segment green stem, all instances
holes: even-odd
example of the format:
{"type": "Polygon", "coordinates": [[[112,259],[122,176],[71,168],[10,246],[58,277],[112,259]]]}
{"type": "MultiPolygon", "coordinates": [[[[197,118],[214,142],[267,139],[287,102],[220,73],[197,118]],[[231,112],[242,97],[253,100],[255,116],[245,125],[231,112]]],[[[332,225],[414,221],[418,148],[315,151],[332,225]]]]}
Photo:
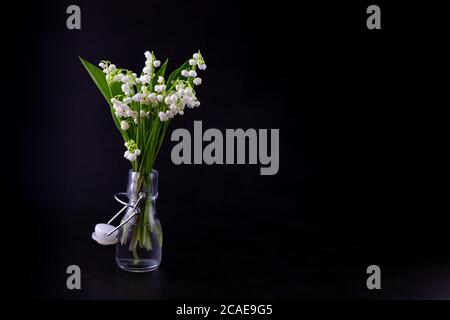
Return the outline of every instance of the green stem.
{"type": "Polygon", "coordinates": [[[133,248],[132,251],[133,256],[134,260],[133,263],[136,264],[137,264],[140,259],[137,253],[137,249],[135,248],[133,248]]]}

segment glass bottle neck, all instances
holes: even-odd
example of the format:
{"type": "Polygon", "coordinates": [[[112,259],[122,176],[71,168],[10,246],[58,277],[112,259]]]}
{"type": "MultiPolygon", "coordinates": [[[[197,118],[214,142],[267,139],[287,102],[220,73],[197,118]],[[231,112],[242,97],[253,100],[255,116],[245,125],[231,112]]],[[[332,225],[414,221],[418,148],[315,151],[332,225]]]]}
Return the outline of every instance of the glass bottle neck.
{"type": "Polygon", "coordinates": [[[136,201],[139,197],[142,192],[145,194],[145,200],[155,200],[158,195],[158,173],[155,169],[149,174],[144,174],[130,170],[128,176],[127,195],[130,201],[136,201]]]}

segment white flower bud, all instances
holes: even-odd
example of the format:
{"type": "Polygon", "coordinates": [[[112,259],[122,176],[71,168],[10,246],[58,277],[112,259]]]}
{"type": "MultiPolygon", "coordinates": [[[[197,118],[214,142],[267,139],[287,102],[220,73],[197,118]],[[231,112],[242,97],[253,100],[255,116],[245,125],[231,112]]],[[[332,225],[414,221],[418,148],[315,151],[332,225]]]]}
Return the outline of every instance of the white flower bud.
{"type": "Polygon", "coordinates": [[[127,97],[122,101],[126,104],[127,104],[131,102],[132,101],[131,97],[127,97]]]}
{"type": "Polygon", "coordinates": [[[184,96],[183,99],[183,104],[189,106],[187,107],[192,107],[192,98],[188,96],[184,96]]]}
{"type": "Polygon", "coordinates": [[[110,64],[112,65],[109,65],[108,70],[111,72],[116,70],[116,66],[114,64],[110,64]]]}
{"type": "Polygon", "coordinates": [[[154,89],[155,91],[159,93],[165,90],[166,88],[166,86],[164,85],[156,85],[154,89]]]}
{"type": "Polygon", "coordinates": [[[148,74],[151,73],[151,68],[147,66],[143,68],[143,72],[144,74],[148,74]]]}
{"type": "Polygon", "coordinates": [[[125,95],[129,95],[130,93],[130,86],[127,84],[122,84],[121,87],[121,89],[125,95]]]}
{"type": "Polygon", "coordinates": [[[139,156],[141,154],[141,150],[140,149],[136,149],[134,152],[135,157],[136,156],[139,156]]]}
{"type": "Polygon", "coordinates": [[[162,122],[167,120],[167,117],[165,113],[163,112],[159,112],[158,115],[159,117],[162,122]]]}
{"type": "Polygon", "coordinates": [[[160,66],[161,64],[162,63],[158,60],[156,60],[153,62],[153,66],[156,68],[160,66]]]}
{"type": "Polygon", "coordinates": [[[192,70],[190,70],[189,73],[189,77],[196,77],[197,75],[196,71],[192,70]]]}
{"type": "Polygon", "coordinates": [[[193,54],[193,57],[196,61],[199,57],[199,54],[198,53],[194,53],[196,54],[193,54]]]}
{"type": "Polygon", "coordinates": [[[140,93],[137,93],[137,94],[133,96],[133,100],[137,102],[138,102],[142,101],[143,97],[144,96],[140,93]]]}
{"type": "Polygon", "coordinates": [[[120,122],[121,129],[125,131],[129,129],[129,125],[127,121],[124,120],[120,122]]]}
{"type": "Polygon", "coordinates": [[[156,99],[157,97],[157,101],[161,102],[163,99],[164,98],[163,95],[159,94],[160,95],[157,95],[156,99]]]}
{"type": "Polygon", "coordinates": [[[191,60],[190,58],[189,63],[191,66],[195,66],[196,64],[196,60],[192,59],[191,60]]]}
{"type": "Polygon", "coordinates": [[[164,82],[164,77],[160,76],[158,78],[158,83],[160,83],[160,84],[164,82]]]}
{"type": "Polygon", "coordinates": [[[187,70],[182,70],[181,73],[182,76],[187,77],[189,76],[189,71],[187,70]]]}
{"type": "Polygon", "coordinates": [[[148,51],[147,50],[144,54],[146,59],[148,60],[152,59],[152,54],[148,51]]]}
{"type": "Polygon", "coordinates": [[[102,69],[105,69],[106,68],[106,64],[102,62],[100,62],[99,65],[102,69]]]}
{"type": "Polygon", "coordinates": [[[201,78],[198,77],[194,79],[193,82],[194,84],[198,86],[198,84],[199,86],[202,82],[201,78]]]}
{"type": "Polygon", "coordinates": [[[142,84],[148,84],[150,81],[150,75],[144,75],[139,78],[139,79],[142,84]]]}
{"type": "Polygon", "coordinates": [[[121,82],[122,78],[122,76],[123,75],[119,74],[117,75],[113,78],[113,82],[121,82]]]}
{"type": "Polygon", "coordinates": [[[199,64],[198,66],[200,70],[205,70],[207,68],[206,64],[199,64]]]}

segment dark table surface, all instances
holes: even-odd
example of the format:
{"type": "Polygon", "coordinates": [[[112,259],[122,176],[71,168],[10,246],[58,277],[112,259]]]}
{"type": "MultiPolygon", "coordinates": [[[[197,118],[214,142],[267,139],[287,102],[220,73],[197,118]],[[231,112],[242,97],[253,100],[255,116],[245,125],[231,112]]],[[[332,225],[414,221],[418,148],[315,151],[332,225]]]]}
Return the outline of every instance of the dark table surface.
{"type": "Polygon", "coordinates": [[[293,227],[278,235],[277,239],[264,239],[260,233],[254,233],[246,240],[240,239],[239,227],[233,233],[221,228],[197,225],[197,231],[193,234],[178,228],[172,231],[166,227],[162,263],[159,269],[149,273],[135,274],[122,271],[115,264],[115,246],[101,246],[92,240],[87,226],[83,238],[76,232],[68,230],[62,234],[54,234],[58,237],[64,236],[66,240],[60,239],[49,249],[48,244],[33,263],[33,267],[18,272],[16,276],[16,294],[20,297],[47,299],[229,299],[450,299],[450,261],[446,258],[431,255],[424,257],[405,255],[405,250],[391,250],[384,246],[382,253],[373,246],[368,254],[364,249],[324,234],[319,237],[319,227],[315,229],[310,226],[303,228],[293,227]],[[82,290],[67,290],[66,285],[66,267],[73,264],[81,267],[82,290]],[[375,263],[381,267],[381,290],[368,290],[366,286],[366,267],[375,263]]]}

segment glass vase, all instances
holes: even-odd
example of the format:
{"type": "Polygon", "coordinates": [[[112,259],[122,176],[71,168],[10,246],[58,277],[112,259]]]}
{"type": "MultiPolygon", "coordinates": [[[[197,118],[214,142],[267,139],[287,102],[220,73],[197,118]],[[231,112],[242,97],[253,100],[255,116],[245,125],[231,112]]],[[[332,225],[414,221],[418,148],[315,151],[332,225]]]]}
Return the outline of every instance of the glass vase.
{"type": "Polygon", "coordinates": [[[152,170],[151,174],[146,174],[130,170],[128,177],[127,193],[128,199],[128,207],[122,219],[122,222],[132,217],[124,226],[119,229],[117,237],[116,256],[116,263],[121,269],[132,272],[146,272],[154,270],[160,266],[162,250],[162,233],[160,221],[156,213],[156,199],[158,195],[158,174],[156,170],[152,170]]]}

